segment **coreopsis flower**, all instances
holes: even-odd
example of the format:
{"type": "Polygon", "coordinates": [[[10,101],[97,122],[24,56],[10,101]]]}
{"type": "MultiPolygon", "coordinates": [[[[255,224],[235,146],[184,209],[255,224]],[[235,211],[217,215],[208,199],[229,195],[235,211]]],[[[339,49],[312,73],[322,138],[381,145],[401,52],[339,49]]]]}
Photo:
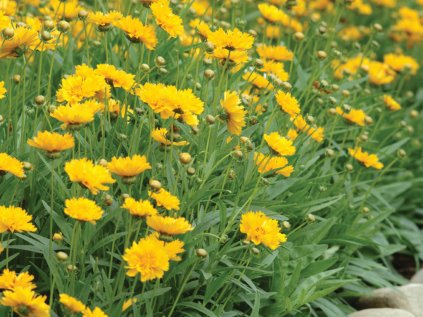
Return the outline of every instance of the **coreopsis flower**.
{"type": "Polygon", "coordinates": [[[6,88],[5,87],[5,83],[4,81],[0,81],[0,100],[4,98],[7,92],[6,88]]]}
{"type": "Polygon", "coordinates": [[[185,218],[181,217],[176,218],[158,215],[154,215],[147,218],[147,224],[148,226],[161,234],[169,236],[183,234],[193,229],[191,225],[185,218]]]}
{"type": "Polygon", "coordinates": [[[98,64],[95,70],[95,73],[104,77],[107,83],[116,88],[122,88],[126,91],[130,91],[133,87],[135,83],[135,75],[126,72],[122,70],[117,69],[115,66],[107,64],[98,64]]]}
{"type": "Polygon", "coordinates": [[[12,16],[16,14],[17,5],[16,1],[10,0],[4,0],[0,2],[0,11],[5,12],[3,13],[9,16],[12,16]]]}
{"type": "Polygon", "coordinates": [[[207,39],[210,33],[212,32],[208,24],[202,20],[197,18],[195,19],[190,21],[189,26],[190,24],[190,27],[194,28],[203,39],[207,39]]]}
{"type": "Polygon", "coordinates": [[[293,129],[289,129],[288,134],[287,132],[287,136],[291,141],[295,141],[295,140],[298,136],[298,135],[297,131],[293,129]]]}
{"type": "Polygon", "coordinates": [[[247,52],[238,50],[230,51],[226,49],[218,47],[214,49],[212,54],[210,55],[214,58],[220,60],[222,65],[224,65],[228,64],[229,66],[240,65],[241,65],[247,62],[249,57],[247,52]]]}
{"type": "Polygon", "coordinates": [[[261,3],[257,6],[261,14],[266,21],[274,24],[281,23],[284,19],[286,14],[281,10],[276,7],[277,6],[266,4],[268,3],[261,3]]]}
{"type": "Polygon", "coordinates": [[[259,90],[261,89],[265,89],[272,90],[274,86],[273,86],[267,78],[261,75],[256,72],[247,72],[243,75],[243,79],[247,81],[253,85],[253,87],[259,90]]]}
{"type": "Polygon", "coordinates": [[[28,289],[34,289],[37,287],[36,286],[33,282],[34,278],[35,277],[27,272],[23,272],[19,274],[18,274],[14,271],[12,271],[8,269],[4,269],[1,275],[0,276],[0,289],[3,289],[12,290],[18,287],[20,287],[28,289]]]}
{"type": "Polygon", "coordinates": [[[96,12],[89,13],[88,17],[88,21],[97,25],[100,31],[104,31],[108,29],[115,23],[120,20],[123,16],[122,16],[121,12],[115,11],[111,11],[107,13],[103,13],[98,11],[96,12]]]}
{"type": "Polygon", "coordinates": [[[230,30],[225,32],[222,28],[220,28],[214,32],[211,32],[208,37],[208,40],[213,44],[215,48],[220,48],[224,49],[228,51],[245,51],[251,48],[255,39],[250,34],[241,32],[239,29],[235,28],[234,30],[230,30]]]}
{"type": "Polygon", "coordinates": [[[76,66],[75,74],[62,79],[61,85],[56,94],[56,98],[58,102],[67,102],[71,104],[78,103],[85,99],[96,98],[102,102],[106,96],[110,95],[110,86],[106,82],[104,77],[100,75],[93,69],[84,64],[76,66]]]}
{"type": "Polygon", "coordinates": [[[395,8],[397,1],[395,0],[373,0],[371,1],[377,5],[382,6],[388,8],[395,8]]]}
{"type": "Polygon", "coordinates": [[[369,154],[368,152],[362,151],[362,147],[357,147],[355,148],[349,148],[348,151],[351,156],[361,163],[367,168],[372,167],[379,170],[383,168],[383,163],[379,162],[379,157],[375,154],[369,154]]]}
{"type": "Polygon", "coordinates": [[[412,74],[416,74],[417,71],[419,67],[418,63],[413,57],[401,54],[395,54],[392,53],[384,55],[384,64],[388,65],[389,67],[398,72],[402,72],[408,69],[411,73],[412,74]]]}
{"type": "Polygon", "coordinates": [[[392,96],[386,95],[383,96],[383,101],[385,105],[389,110],[393,111],[397,111],[401,109],[401,106],[392,96]]]}
{"type": "Polygon", "coordinates": [[[347,26],[338,32],[339,37],[343,40],[346,41],[358,41],[363,38],[363,34],[362,30],[355,26],[347,26]]]}
{"type": "Polygon", "coordinates": [[[142,156],[137,154],[130,157],[126,157],[120,158],[113,157],[111,161],[107,164],[107,168],[113,173],[118,175],[124,178],[133,178],[137,176],[141,173],[147,170],[151,169],[151,165],[148,162],[146,156],[142,156]]]}
{"type": "Polygon", "coordinates": [[[334,77],[337,79],[343,79],[346,74],[349,78],[349,76],[354,75],[362,68],[367,68],[370,62],[370,60],[369,59],[364,57],[364,56],[360,54],[356,56],[351,58],[350,58],[343,63],[337,60],[333,61],[332,65],[334,69],[334,77]]]}
{"type": "Polygon", "coordinates": [[[294,54],[287,47],[279,45],[280,46],[263,45],[259,45],[257,48],[257,52],[261,59],[265,60],[282,61],[292,61],[294,57],[294,54]]]}
{"type": "Polygon", "coordinates": [[[40,42],[38,32],[33,29],[28,28],[24,27],[16,27],[14,30],[14,36],[10,39],[2,39],[2,44],[0,48],[0,58],[14,58],[19,57],[25,54],[29,54],[31,51],[35,50],[40,42]]]}
{"type": "Polygon", "coordinates": [[[294,170],[293,166],[288,164],[288,160],[284,157],[275,157],[267,156],[261,153],[255,152],[254,158],[256,165],[260,174],[265,174],[269,172],[273,172],[280,175],[287,177],[291,175],[294,170]]]}
{"type": "Polygon", "coordinates": [[[175,86],[169,85],[147,83],[135,89],[136,95],[156,113],[160,114],[163,119],[173,118],[182,120],[190,126],[194,126],[198,125],[198,120],[197,115],[201,114],[204,109],[204,105],[203,101],[194,95],[191,89],[178,90],[175,86]]]}
{"type": "Polygon", "coordinates": [[[155,215],[158,213],[157,209],[152,205],[150,201],[146,200],[138,200],[138,201],[131,197],[129,197],[125,198],[124,204],[120,207],[126,209],[132,216],[145,218],[148,217],[155,215]]]}
{"type": "Polygon", "coordinates": [[[292,141],[286,138],[281,136],[278,132],[273,132],[269,134],[264,134],[264,139],[270,148],[274,151],[279,155],[284,156],[291,156],[295,154],[296,153],[296,149],[292,141]]]}
{"type": "Polygon", "coordinates": [[[157,232],[141,239],[137,242],[133,242],[132,246],[126,249],[123,258],[127,264],[127,276],[134,277],[139,273],[141,282],[162,278],[165,272],[169,270],[169,260],[180,260],[177,254],[184,251],[182,247],[183,243],[174,241],[169,243],[159,240],[157,232]]]}
{"type": "Polygon", "coordinates": [[[67,129],[76,129],[90,122],[94,121],[94,117],[97,111],[89,107],[84,104],[77,103],[77,104],[62,106],[57,107],[50,115],[54,118],[63,123],[62,128],[67,129]]]}
{"type": "Polygon", "coordinates": [[[63,19],[69,21],[74,19],[78,17],[78,13],[83,9],[79,4],[79,0],[66,0],[65,6],[61,0],[50,0],[47,5],[40,7],[40,11],[43,15],[55,17],[58,19],[63,19]]]}
{"type": "Polygon", "coordinates": [[[72,182],[77,182],[84,186],[91,191],[91,193],[95,195],[101,190],[107,190],[110,188],[104,184],[113,184],[115,181],[111,176],[110,172],[104,167],[100,165],[96,165],[91,161],[85,158],[80,159],[75,159],[70,161],[65,164],[65,170],[69,177],[72,182]]]}
{"type": "Polygon", "coordinates": [[[17,233],[24,232],[34,232],[38,229],[32,224],[32,216],[27,213],[26,211],[19,207],[10,206],[8,207],[4,206],[0,206],[0,233],[8,232],[12,233],[19,232],[17,233]]]}
{"type": "Polygon", "coordinates": [[[382,85],[391,83],[395,79],[396,73],[386,64],[379,62],[375,61],[371,61],[366,68],[369,78],[369,82],[375,85],[382,85]]]}
{"type": "Polygon", "coordinates": [[[310,127],[302,115],[299,114],[295,116],[291,116],[290,120],[291,120],[297,130],[302,132],[306,132],[310,127]]]}
{"type": "Polygon", "coordinates": [[[138,299],[134,297],[132,298],[131,298],[125,301],[122,306],[122,310],[120,311],[124,312],[134,304],[138,301],[138,299]]]}
{"type": "Polygon", "coordinates": [[[131,116],[134,112],[129,106],[125,104],[121,104],[120,101],[113,99],[108,99],[108,110],[111,115],[112,119],[115,119],[119,117],[124,118],[127,116],[128,122],[130,119],[130,114],[131,116]]]}
{"type": "Polygon", "coordinates": [[[282,233],[277,220],[272,219],[267,216],[261,211],[249,211],[242,215],[241,219],[240,228],[240,232],[247,235],[247,240],[252,242],[256,245],[262,244],[273,250],[277,249],[281,244],[287,241],[286,235],[282,233]]]}
{"type": "Polygon", "coordinates": [[[29,288],[19,287],[14,288],[16,289],[3,291],[3,295],[0,301],[1,305],[12,308],[14,312],[20,316],[31,317],[50,317],[50,307],[45,303],[46,299],[46,296],[40,296],[36,295],[34,291],[29,288]]]}
{"type": "Polygon", "coordinates": [[[152,13],[155,18],[157,24],[171,36],[169,37],[176,37],[182,35],[184,32],[183,22],[181,18],[172,12],[169,0],[158,0],[153,2],[150,8],[151,8],[152,13]]]}
{"type": "Polygon", "coordinates": [[[67,294],[62,293],[59,297],[59,302],[69,311],[75,313],[79,313],[83,312],[86,308],[84,304],[80,301],[73,297],[67,294]]]}
{"type": "Polygon", "coordinates": [[[162,207],[168,210],[179,210],[180,208],[180,202],[178,198],[162,188],[157,191],[149,191],[148,193],[150,197],[156,201],[156,205],[160,207],[162,207]]]}
{"type": "Polygon", "coordinates": [[[0,177],[2,174],[9,173],[15,175],[16,177],[23,178],[25,177],[24,166],[22,162],[6,153],[0,153],[0,177]]]}
{"type": "Polygon", "coordinates": [[[324,128],[322,127],[308,127],[310,128],[306,131],[307,135],[308,135],[317,142],[321,143],[324,139],[324,128]]]}
{"type": "Polygon", "coordinates": [[[47,152],[51,154],[63,151],[74,147],[74,140],[73,136],[69,133],[63,135],[58,133],[46,131],[39,131],[37,135],[33,138],[28,140],[27,142],[30,146],[38,148],[47,152]]]}
{"type": "Polygon", "coordinates": [[[276,25],[272,25],[270,24],[266,26],[265,32],[265,36],[269,39],[277,39],[279,38],[281,33],[281,29],[280,26],[276,25]]]}
{"type": "Polygon", "coordinates": [[[87,308],[83,311],[82,316],[83,317],[108,317],[108,315],[103,312],[99,307],[95,307],[94,310],[92,310],[89,308],[87,308]]]}
{"type": "Polygon", "coordinates": [[[366,122],[366,116],[365,112],[361,109],[352,109],[348,112],[350,113],[345,113],[340,107],[336,107],[336,112],[349,122],[356,124],[360,126],[365,126],[366,122]]]}
{"type": "Polygon", "coordinates": [[[298,100],[288,92],[288,93],[282,91],[278,91],[276,95],[275,95],[277,103],[278,103],[282,110],[291,116],[295,116],[299,114],[301,110],[298,100]]]}
{"type": "Polygon", "coordinates": [[[239,97],[236,92],[226,91],[224,94],[224,98],[220,102],[220,103],[226,113],[223,116],[223,117],[227,124],[228,131],[232,134],[236,135],[240,135],[242,131],[242,128],[246,125],[245,120],[246,111],[243,106],[240,105],[241,102],[239,97]]]}
{"type": "Polygon", "coordinates": [[[172,146],[170,145],[178,146],[182,146],[190,144],[186,141],[173,141],[168,139],[169,135],[168,130],[165,128],[155,128],[151,133],[151,137],[156,141],[166,146],[172,146]]]}
{"type": "Polygon", "coordinates": [[[154,50],[158,42],[155,31],[154,27],[150,25],[145,25],[138,19],[130,16],[126,16],[115,23],[115,26],[125,32],[126,36],[131,42],[138,43],[143,43],[148,50],[154,50]]]}
{"type": "Polygon", "coordinates": [[[65,206],[64,213],[74,219],[84,222],[90,222],[94,224],[101,218],[104,212],[96,203],[96,202],[86,198],[82,197],[78,198],[73,198],[65,200],[65,206]]]}
{"type": "Polygon", "coordinates": [[[366,3],[362,0],[355,0],[351,2],[351,3],[348,7],[349,10],[353,10],[363,15],[371,15],[372,13],[372,8],[370,4],[366,3]]]}
{"type": "Polygon", "coordinates": [[[266,73],[270,76],[276,77],[278,79],[282,81],[287,81],[289,78],[289,74],[285,71],[283,63],[272,61],[263,61],[263,66],[260,70],[261,72],[266,73]]]}

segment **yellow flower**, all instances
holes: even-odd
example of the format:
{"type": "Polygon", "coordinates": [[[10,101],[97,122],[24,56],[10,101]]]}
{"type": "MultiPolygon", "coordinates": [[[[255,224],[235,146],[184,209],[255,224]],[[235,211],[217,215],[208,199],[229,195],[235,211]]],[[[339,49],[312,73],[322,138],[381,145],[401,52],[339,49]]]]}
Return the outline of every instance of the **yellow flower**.
{"type": "Polygon", "coordinates": [[[104,101],[104,96],[109,94],[110,88],[107,84],[104,77],[101,75],[97,74],[95,70],[83,64],[84,65],[77,65],[75,74],[61,80],[61,88],[57,91],[56,96],[58,102],[67,102],[71,104],[78,103],[84,99],[96,97],[101,101],[104,101]]]}
{"type": "Polygon", "coordinates": [[[316,128],[312,127],[309,127],[308,131],[307,129],[307,136],[308,134],[311,138],[320,143],[323,142],[324,138],[324,128],[320,127],[316,128]]]}
{"type": "Polygon", "coordinates": [[[122,310],[120,311],[124,312],[130,307],[138,301],[138,299],[134,297],[132,298],[131,298],[125,301],[122,306],[122,310]]]}
{"type": "Polygon", "coordinates": [[[291,116],[295,116],[299,114],[301,111],[299,103],[297,99],[288,92],[289,93],[286,93],[282,91],[278,91],[276,95],[275,95],[277,103],[278,103],[282,110],[291,116]]]}
{"type": "Polygon", "coordinates": [[[79,12],[83,9],[79,4],[78,0],[66,0],[66,4],[65,6],[61,0],[50,0],[46,6],[40,8],[40,10],[43,15],[55,17],[59,20],[62,19],[69,21],[77,17],[79,12]]]}
{"type": "Polygon", "coordinates": [[[168,210],[179,210],[180,201],[177,197],[171,194],[167,191],[162,188],[155,192],[153,192],[149,191],[148,193],[150,197],[156,201],[157,206],[162,207],[168,210]]]}
{"type": "Polygon", "coordinates": [[[354,10],[358,12],[363,15],[370,15],[372,12],[372,7],[370,6],[371,5],[363,2],[365,1],[361,0],[355,0],[349,5],[348,9],[350,10],[354,10]]]}
{"type": "Polygon", "coordinates": [[[282,156],[291,156],[295,154],[296,153],[296,149],[292,141],[286,138],[282,137],[279,133],[275,132],[273,132],[269,134],[264,134],[264,138],[266,142],[271,149],[277,153],[282,156]]]}
{"type": "Polygon", "coordinates": [[[242,128],[246,125],[245,120],[246,111],[243,106],[240,105],[240,98],[236,92],[226,91],[224,94],[224,98],[219,102],[225,111],[224,119],[227,123],[227,127],[229,132],[236,135],[240,135],[242,131],[242,128]]]}
{"type": "Polygon", "coordinates": [[[88,21],[95,24],[100,27],[100,30],[104,30],[106,27],[106,29],[115,23],[123,17],[121,13],[117,11],[111,11],[108,13],[104,13],[97,11],[98,12],[89,13],[88,17],[88,21]]]}
{"type": "Polygon", "coordinates": [[[375,85],[382,85],[391,83],[395,79],[396,73],[386,64],[380,62],[374,61],[373,61],[368,64],[367,70],[369,78],[370,83],[374,84],[375,85]]]}
{"type": "Polygon", "coordinates": [[[388,54],[384,55],[384,64],[388,65],[390,67],[394,70],[398,72],[402,72],[408,69],[412,74],[416,74],[417,70],[418,70],[419,66],[418,62],[412,57],[401,54],[396,54],[390,53],[392,54],[388,54]]]}
{"type": "Polygon", "coordinates": [[[242,215],[241,219],[240,228],[240,232],[247,234],[247,240],[252,242],[256,245],[262,244],[268,247],[272,250],[274,250],[279,247],[281,243],[288,241],[286,235],[282,233],[277,221],[268,217],[261,211],[253,212],[255,211],[250,211],[242,215]]]}
{"type": "Polygon", "coordinates": [[[32,139],[28,140],[27,143],[31,146],[38,148],[50,153],[54,152],[58,152],[73,148],[74,146],[74,139],[72,135],[68,133],[62,135],[58,133],[46,131],[39,131],[37,135],[32,139]]]}
{"type": "Polygon", "coordinates": [[[226,65],[231,66],[243,64],[247,62],[248,60],[248,53],[245,51],[237,50],[231,51],[227,49],[218,47],[219,48],[215,48],[211,56],[216,59],[220,60],[222,65],[226,65]]]}
{"type": "Polygon", "coordinates": [[[135,89],[136,95],[156,113],[158,113],[164,119],[172,118],[179,119],[191,126],[198,125],[198,120],[196,116],[202,113],[204,109],[204,103],[197,97],[193,93],[191,89],[178,90],[175,86],[169,85],[147,83],[135,89]]]}
{"type": "Polygon", "coordinates": [[[332,64],[335,70],[334,73],[335,78],[340,79],[344,77],[346,75],[350,76],[356,74],[360,69],[361,68],[366,68],[370,62],[370,60],[369,59],[364,57],[360,54],[356,56],[351,58],[350,58],[346,61],[344,63],[340,63],[338,60],[334,60],[332,64]]]}
{"type": "Polygon", "coordinates": [[[7,91],[5,87],[5,83],[4,81],[0,81],[0,100],[4,98],[6,93],[7,93],[7,91]]]}
{"type": "Polygon", "coordinates": [[[266,4],[268,3],[261,3],[257,6],[261,14],[265,20],[271,23],[282,23],[282,22],[285,18],[285,13],[281,10],[276,7],[277,6],[266,4]]]}
{"type": "Polygon", "coordinates": [[[150,8],[151,8],[152,13],[155,18],[158,25],[163,29],[172,37],[176,37],[182,35],[184,32],[183,22],[181,18],[173,13],[169,5],[169,0],[158,0],[153,3],[150,8]]]}
{"type": "Polygon", "coordinates": [[[64,124],[63,128],[69,128],[73,129],[90,122],[94,121],[94,116],[96,112],[92,109],[88,108],[83,104],[75,104],[71,106],[70,105],[66,106],[60,106],[54,110],[51,114],[51,116],[59,121],[63,122],[64,124]]]}
{"type": "Polygon", "coordinates": [[[302,132],[306,132],[308,131],[310,127],[302,116],[302,115],[299,114],[295,116],[291,116],[290,120],[292,121],[297,130],[298,130],[302,132]]]}
{"type": "Polygon", "coordinates": [[[24,27],[18,27],[14,29],[14,36],[10,39],[3,39],[2,44],[0,48],[0,58],[12,58],[19,57],[25,54],[29,54],[31,51],[35,50],[37,46],[40,42],[37,31],[33,29],[28,28],[24,27]]]}
{"type": "Polygon", "coordinates": [[[158,234],[154,233],[142,239],[137,242],[133,242],[132,246],[126,249],[123,258],[127,263],[127,275],[134,278],[139,272],[140,276],[140,280],[143,282],[163,277],[164,273],[169,270],[169,261],[178,258],[176,252],[183,252],[181,242],[177,243],[177,245],[171,242],[171,245],[158,239],[158,234]]]}
{"type": "MultiPolygon", "coordinates": [[[[255,88],[260,89],[265,89],[272,90],[274,86],[270,83],[268,79],[261,75],[255,72],[247,72],[243,75],[243,79],[244,79],[252,84],[255,88]]],[[[267,71],[270,69],[266,68],[262,68],[265,70],[263,71],[267,71]]],[[[271,66],[267,63],[267,67],[271,66]]],[[[286,75],[282,74],[282,76],[287,76],[287,73],[286,75]]],[[[278,71],[280,75],[281,74],[279,69],[278,71]]]]}
{"type": "Polygon", "coordinates": [[[384,103],[389,110],[393,111],[397,111],[401,109],[401,105],[391,96],[387,95],[384,95],[383,98],[384,103]]]}
{"type": "Polygon", "coordinates": [[[115,66],[107,64],[98,64],[95,70],[95,73],[105,78],[106,82],[112,86],[116,88],[122,88],[126,91],[130,91],[133,87],[135,83],[135,75],[126,72],[122,70],[117,69],[115,66]]]}
{"type": "Polygon", "coordinates": [[[72,182],[77,182],[81,184],[87,188],[95,195],[101,190],[108,190],[109,188],[104,184],[111,184],[115,182],[115,181],[111,176],[109,171],[104,167],[100,165],[94,165],[93,162],[85,158],[80,159],[75,159],[70,161],[65,164],[65,170],[69,177],[72,182]]]}
{"type": "Polygon", "coordinates": [[[60,295],[59,302],[71,312],[75,313],[79,313],[84,311],[85,310],[85,306],[82,302],[71,296],[63,293],[61,294],[60,295]]]}
{"type": "Polygon", "coordinates": [[[151,216],[156,215],[158,212],[148,200],[138,200],[138,201],[131,197],[126,197],[124,203],[121,207],[128,210],[131,215],[138,217],[143,217],[143,218],[151,216]]]}
{"type": "Polygon", "coordinates": [[[379,157],[375,154],[370,154],[366,152],[362,151],[362,147],[357,147],[355,148],[349,148],[348,151],[351,156],[361,163],[367,168],[372,167],[379,170],[383,168],[383,163],[379,162],[379,157]]]}
{"type": "Polygon", "coordinates": [[[363,30],[362,30],[355,26],[347,26],[337,33],[342,40],[347,41],[359,41],[363,36],[363,30]]]}
{"type": "Polygon", "coordinates": [[[183,246],[184,248],[184,242],[183,242],[179,240],[174,240],[170,242],[166,242],[165,245],[166,251],[171,261],[180,261],[181,259],[181,257],[179,255],[179,254],[184,252],[183,246]]]}
{"type": "Polygon", "coordinates": [[[193,229],[191,225],[185,218],[181,217],[176,218],[158,215],[154,215],[147,218],[147,225],[156,231],[164,235],[172,236],[174,235],[183,234],[193,229]]]}
{"type": "Polygon", "coordinates": [[[0,304],[4,306],[11,307],[15,313],[21,316],[30,317],[50,317],[50,307],[45,303],[46,299],[46,296],[40,296],[36,295],[34,291],[29,288],[18,287],[13,290],[8,290],[3,292],[3,296],[0,301],[0,304]]]}
{"type": "Polygon", "coordinates": [[[151,165],[148,162],[146,156],[134,155],[132,157],[128,157],[120,158],[113,157],[111,161],[107,164],[107,168],[113,173],[125,178],[130,178],[135,177],[146,170],[151,169],[151,165]]]}
{"type": "Polygon", "coordinates": [[[139,19],[131,17],[132,16],[128,16],[121,19],[115,23],[115,26],[119,28],[125,32],[126,36],[131,42],[138,43],[143,43],[148,50],[153,50],[156,46],[158,42],[155,31],[155,27],[148,25],[144,25],[139,19]]]}
{"type": "Polygon", "coordinates": [[[298,136],[298,135],[297,131],[293,129],[289,129],[288,133],[287,134],[288,138],[292,141],[296,141],[295,140],[298,136]]]}
{"type": "Polygon", "coordinates": [[[340,107],[336,107],[336,112],[349,122],[354,123],[360,126],[365,126],[366,122],[366,116],[365,112],[361,109],[351,109],[349,113],[345,113],[340,107]]]}
{"type": "Polygon", "coordinates": [[[17,273],[8,269],[4,269],[1,275],[0,276],[0,289],[3,289],[12,290],[18,287],[20,287],[28,289],[35,289],[36,285],[31,282],[34,280],[34,276],[26,272],[23,272],[19,274],[15,274],[17,273]]]}
{"type": "Polygon", "coordinates": [[[164,145],[169,146],[167,145],[182,146],[190,144],[186,141],[172,141],[167,138],[168,136],[168,130],[165,128],[155,128],[151,133],[151,137],[156,141],[164,145]]]}
{"type": "Polygon", "coordinates": [[[294,54],[287,47],[283,46],[281,46],[261,45],[257,47],[257,53],[259,54],[260,58],[264,60],[285,61],[292,61],[294,57],[294,54]]]}
{"type": "Polygon", "coordinates": [[[259,173],[264,174],[270,172],[274,172],[280,175],[287,177],[291,175],[294,170],[293,166],[288,165],[288,160],[284,157],[270,157],[256,151],[254,158],[259,173]]]}
{"type": "Polygon", "coordinates": [[[263,66],[260,70],[261,72],[266,73],[271,76],[273,76],[282,81],[287,81],[289,78],[289,74],[285,71],[283,63],[272,61],[263,61],[263,66]]]}
{"type": "Polygon", "coordinates": [[[85,309],[82,315],[82,317],[108,317],[99,307],[95,307],[94,311],[88,308],[85,309]]]}
{"type": "Polygon", "coordinates": [[[207,39],[210,33],[212,32],[208,24],[202,20],[201,20],[197,18],[195,19],[190,21],[189,25],[193,28],[195,28],[201,37],[207,39]]]}
{"type": "Polygon", "coordinates": [[[26,211],[19,207],[10,206],[8,207],[4,206],[0,206],[0,233],[8,232],[12,233],[17,232],[34,232],[38,229],[31,223],[33,217],[26,212],[26,211]]]}
{"type": "Polygon", "coordinates": [[[86,198],[81,197],[79,198],[73,198],[65,200],[65,206],[64,213],[74,219],[85,222],[90,222],[94,224],[101,218],[104,212],[95,202],[91,200],[86,198]]]}
{"type": "Polygon", "coordinates": [[[25,176],[24,168],[24,164],[15,158],[11,156],[6,153],[0,153],[0,176],[5,173],[9,173],[14,175],[20,178],[24,178],[25,176]]]}
{"type": "Polygon", "coordinates": [[[254,39],[252,36],[247,33],[242,33],[239,29],[235,28],[234,30],[229,30],[225,32],[222,28],[220,28],[214,32],[211,32],[208,37],[208,40],[213,44],[215,48],[221,48],[225,49],[229,51],[234,51],[238,50],[243,51],[250,49],[253,45],[254,39]]]}

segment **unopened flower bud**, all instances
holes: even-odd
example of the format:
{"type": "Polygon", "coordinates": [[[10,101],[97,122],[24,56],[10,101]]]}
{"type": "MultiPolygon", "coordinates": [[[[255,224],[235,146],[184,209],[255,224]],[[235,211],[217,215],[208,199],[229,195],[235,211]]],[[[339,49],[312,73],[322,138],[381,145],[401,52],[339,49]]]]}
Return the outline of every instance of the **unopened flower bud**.
{"type": "Polygon", "coordinates": [[[215,117],[209,114],[209,115],[206,116],[206,121],[210,124],[214,124],[216,120],[215,117]]]}
{"type": "Polygon", "coordinates": [[[45,21],[44,21],[43,25],[44,29],[48,30],[52,30],[55,26],[54,22],[51,20],[47,20],[45,21]]]}
{"type": "Polygon", "coordinates": [[[45,97],[41,95],[39,95],[34,98],[34,102],[38,105],[43,105],[45,102],[45,97]]]}
{"type": "Polygon", "coordinates": [[[2,32],[3,38],[7,40],[13,38],[14,34],[15,33],[13,28],[12,28],[6,27],[8,28],[4,28],[2,32]]]}
{"type": "Polygon", "coordinates": [[[63,234],[61,232],[57,232],[56,234],[55,232],[52,238],[52,240],[58,242],[63,240],[63,234]]]}
{"type": "Polygon", "coordinates": [[[214,71],[210,69],[206,69],[204,72],[204,75],[206,79],[213,79],[215,75],[215,72],[214,71]]]}
{"type": "Polygon", "coordinates": [[[413,118],[417,118],[419,114],[418,111],[414,110],[411,110],[410,112],[410,116],[413,118]]]}
{"type": "Polygon", "coordinates": [[[383,27],[378,23],[375,23],[373,26],[373,27],[377,32],[381,32],[383,31],[383,27]]]}
{"type": "Polygon", "coordinates": [[[253,252],[253,253],[257,255],[260,254],[260,250],[258,248],[254,247],[250,250],[253,252]]]}
{"type": "Polygon", "coordinates": [[[195,168],[191,167],[188,167],[187,169],[187,173],[190,175],[195,175],[196,171],[195,168]]]}
{"type": "Polygon", "coordinates": [[[179,154],[179,159],[182,164],[189,164],[192,160],[192,158],[190,154],[186,152],[184,152],[179,154]]]}
{"type": "Polygon", "coordinates": [[[283,221],[282,224],[285,229],[290,229],[291,227],[291,225],[289,221],[283,221]]]}
{"type": "Polygon", "coordinates": [[[346,170],[350,172],[351,170],[352,172],[353,168],[352,164],[348,163],[345,165],[346,170]]]}
{"type": "Polygon", "coordinates": [[[157,56],[155,60],[156,65],[160,67],[161,66],[165,65],[166,64],[166,60],[161,56],[157,56]]]}
{"type": "Polygon", "coordinates": [[[88,12],[85,10],[83,9],[78,12],[78,17],[82,20],[86,19],[88,15],[88,12]]]}
{"type": "Polygon", "coordinates": [[[214,47],[213,43],[212,43],[208,41],[205,44],[205,49],[207,53],[212,53],[214,51],[214,47]]]}
{"type": "Polygon", "coordinates": [[[150,66],[148,64],[143,63],[140,67],[143,72],[149,72],[150,70],[150,66]]]}
{"type": "Polygon", "coordinates": [[[329,148],[330,149],[326,149],[326,152],[325,152],[327,156],[332,157],[335,155],[335,151],[334,150],[329,148]]]}
{"type": "Polygon", "coordinates": [[[397,153],[400,158],[403,158],[407,155],[406,154],[405,150],[401,149],[399,149],[397,153]]]}
{"type": "Polygon", "coordinates": [[[57,27],[59,31],[63,33],[67,32],[70,28],[70,24],[66,21],[64,20],[62,20],[58,22],[57,27]]]}
{"type": "Polygon", "coordinates": [[[45,42],[46,42],[50,41],[53,37],[50,32],[49,32],[45,30],[46,31],[42,31],[41,35],[41,39],[45,42]]]}
{"type": "Polygon", "coordinates": [[[19,74],[15,74],[13,77],[13,81],[17,84],[20,83],[21,79],[21,76],[19,74]]]}
{"type": "Polygon", "coordinates": [[[59,261],[63,261],[63,262],[67,260],[68,258],[68,254],[62,251],[60,251],[56,253],[56,256],[59,261]]]}
{"type": "Polygon", "coordinates": [[[298,32],[294,33],[294,38],[298,41],[302,41],[304,38],[304,34],[301,32],[298,32]]]}
{"type": "Polygon", "coordinates": [[[208,252],[204,249],[202,248],[198,248],[200,249],[196,249],[196,254],[199,258],[200,257],[204,258],[208,256],[208,252]]]}
{"type": "Polygon", "coordinates": [[[152,189],[156,190],[160,190],[162,186],[160,181],[154,179],[150,179],[149,181],[149,185],[152,189]]]}
{"type": "Polygon", "coordinates": [[[104,197],[104,201],[105,205],[110,206],[113,204],[113,197],[111,195],[107,194],[104,197]]]}
{"type": "Polygon", "coordinates": [[[237,158],[242,159],[243,157],[243,152],[239,150],[235,150],[233,153],[233,156],[237,158]]]}
{"type": "Polygon", "coordinates": [[[325,51],[321,50],[320,49],[317,53],[317,57],[321,60],[323,60],[327,57],[327,53],[325,51]]]}
{"type": "Polygon", "coordinates": [[[77,270],[77,267],[74,265],[70,264],[67,266],[67,270],[70,272],[73,272],[77,270]]]}
{"type": "Polygon", "coordinates": [[[307,220],[311,222],[315,222],[316,220],[315,216],[312,214],[308,214],[307,216],[307,220]]]}

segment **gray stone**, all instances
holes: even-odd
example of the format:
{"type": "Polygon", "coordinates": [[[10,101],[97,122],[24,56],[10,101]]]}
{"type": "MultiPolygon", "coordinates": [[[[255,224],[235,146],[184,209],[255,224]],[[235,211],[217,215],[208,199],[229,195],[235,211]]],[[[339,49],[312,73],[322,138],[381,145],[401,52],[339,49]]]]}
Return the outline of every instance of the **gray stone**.
{"type": "Polygon", "coordinates": [[[405,310],[400,309],[388,308],[377,308],[373,309],[367,309],[359,311],[353,313],[348,315],[348,317],[415,317],[414,315],[409,312],[405,310]]]}
{"type": "Polygon", "coordinates": [[[375,290],[369,294],[361,297],[359,300],[359,305],[364,308],[395,308],[405,310],[411,313],[416,317],[423,317],[423,284],[416,284],[412,283],[400,287],[392,288],[383,288],[375,290]]]}
{"type": "Polygon", "coordinates": [[[423,284],[423,269],[420,270],[412,277],[410,281],[412,282],[410,283],[414,283],[423,284]]]}

